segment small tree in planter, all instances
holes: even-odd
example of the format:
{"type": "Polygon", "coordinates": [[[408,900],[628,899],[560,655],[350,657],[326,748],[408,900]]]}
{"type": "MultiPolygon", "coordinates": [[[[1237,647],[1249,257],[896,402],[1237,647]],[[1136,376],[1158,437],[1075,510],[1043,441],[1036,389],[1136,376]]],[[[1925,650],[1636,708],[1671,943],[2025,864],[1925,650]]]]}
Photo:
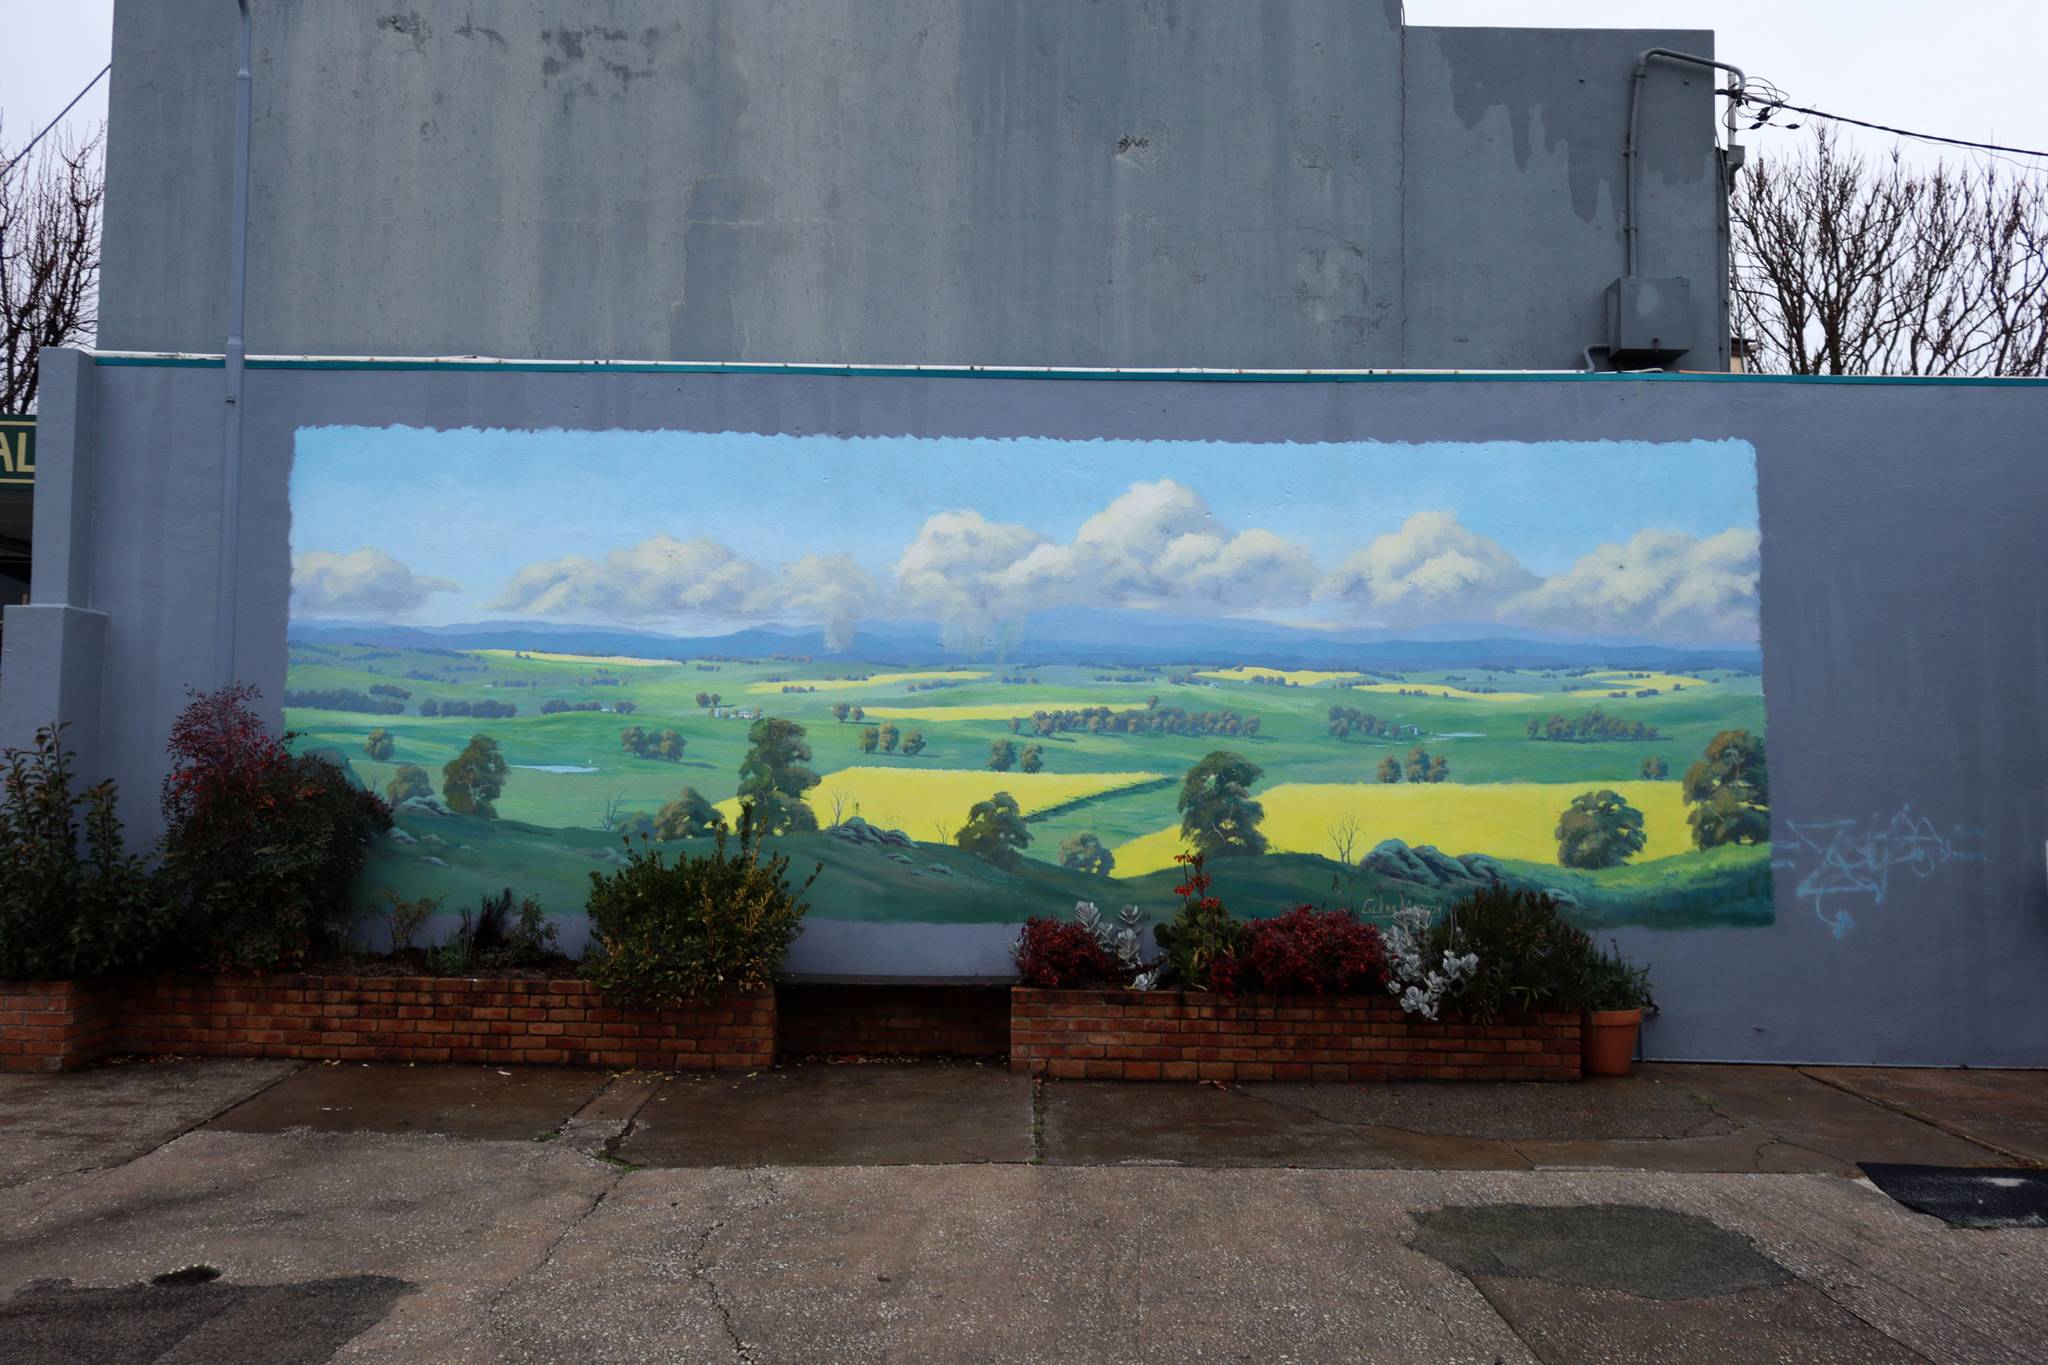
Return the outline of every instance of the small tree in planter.
{"type": "Polygon", "coordinates": [[[39,728],[30,750],[8,749],[0,757],[6,768],[0,779],[0,980],[64,980],[96,977],[140,963],[159,942],[168,916],[142,860],[124,853],[114,783],[105,782],[73,795],[70,754],[61,745],[61,724],[39,728]]]}
{"type": "Polygon", "coordinates": [[[1165,964],[1175,983],[1197,991],[1211,989],[1211,976],[1219,962],[1226,960],[1235,952],[1245,927],[1233,917],[1220,899],[1209,894],[1214,880],[1205,872],[1206,855],[1198,852],[1176,855],[1175,861],[1183,866],[1182,882],[1173,889],[1181,899],[1181,907],[1173,920],[1161,925],[1154,933],[1165,955],[1165,964]]]}
{"type": "Polygon", "coordinates": [[[704,854],[683,853],[669,863],[659,848],[625,842],[627,865],[608,875],[592,871],[588,909],[591,933],[582,971],[610,1000],[636,1007],[674,1006],[731,992],[764,990],[771,987],[808,907],[802,898],[823,867],[793,889],[787,880],[788,856],[760,857],[761,831],[750,803],[742,805],[736,847],[722,826],[715,833],[715,848],[704,854]]]}

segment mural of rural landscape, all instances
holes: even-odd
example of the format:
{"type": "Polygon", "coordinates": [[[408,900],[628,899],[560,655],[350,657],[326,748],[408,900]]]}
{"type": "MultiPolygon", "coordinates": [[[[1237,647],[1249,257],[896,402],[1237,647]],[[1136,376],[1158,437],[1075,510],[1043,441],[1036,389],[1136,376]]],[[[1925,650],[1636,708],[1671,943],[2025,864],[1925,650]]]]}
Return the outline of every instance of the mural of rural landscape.
{"type": "Polygon", "coordinates": [[[1090,902],[1170,913],[1184,850],[1199,849],[1234,912],[1265,915],[1304,903],[1385,915],[1404,903],[1442,904],[1491,879],[1552,889],[1585,925],[1765,925],[1771,917],[1754,454],[1744,442],[1258,445],[323,427],[299,432],[292,483],[293,576],[286,719],[300,746],[330,753],[396,806],[396,828],[374,851],[363,886],[464,904],[503,886],[539,898],[573,940],[592,872],[618,865],[626,839],[700,850],[746,799],[800,874],[819,864],[812,915],[869,922],[1013,922],[1090,902]]]}

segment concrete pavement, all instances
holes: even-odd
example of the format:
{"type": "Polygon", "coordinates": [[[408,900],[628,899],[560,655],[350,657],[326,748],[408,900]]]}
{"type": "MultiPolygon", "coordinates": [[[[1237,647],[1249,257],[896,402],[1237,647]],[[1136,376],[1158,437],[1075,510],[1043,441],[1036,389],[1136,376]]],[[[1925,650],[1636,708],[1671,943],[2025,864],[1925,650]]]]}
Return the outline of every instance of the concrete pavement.
{"type": "Polygon", "coordinates": [[[1809,1073],[1790,1068],[1652,1067],[1625,1081],[1574,1086],[1244,1087],[1040,1084],[974,1065],[786,1067],[756,1075],[669,1078],[560,1070],[166,1062],[0,1081],[0,1330],[16,1359],[683,1360],[2011,1360],[2035,1358],[2048,1334],[2048,1230],[1965,1231],[1906,1209],[1854,1175],[1859,1159],[2002,1167],[2048,1161],[2037,1124],[2048,1073],[1809,1073]],[[219,1278],[163,1287],[150,1280],[197,1264],[219,1278]]]}

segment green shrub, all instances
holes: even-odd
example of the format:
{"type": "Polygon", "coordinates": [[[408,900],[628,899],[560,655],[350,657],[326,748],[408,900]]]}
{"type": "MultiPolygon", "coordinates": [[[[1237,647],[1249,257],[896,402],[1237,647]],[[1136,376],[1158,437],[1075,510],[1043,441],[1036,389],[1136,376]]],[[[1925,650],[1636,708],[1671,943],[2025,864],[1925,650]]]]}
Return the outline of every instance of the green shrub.
{"type": "Polygon", "coordinates": [[[484,895],[476,912],[461,911],[461,922],[449,940],[431,954],[431,965],[438,974],[459,975],[495,970],[541,968],[564,958],[556,945],[556,928],[546,917],[538,901],[530,897],[519,902],[515,920],[513,892],[508,887],[496,895],[484,895]]]}
{"type": "Polygon", "coordinates": [[[70,754],[61,747],[61,725],[39,728],[30,750],[6,749],[0,784],[0,979],[58,980],[96,977],[140,963],[161,939],[167,915],[142,861],[124,853],[114,784],[108,781],[73,795],[70,754]]]}
{"type": "Polygon", "coordinates": [[[383,887],[374,894],[369,911],[371,918],[384,921],[388,930],[391,956],[395,958],[407,956],[413,951],[415,937],[444,903],[442,897],[422,897],[412,900],[401,899],[395,890],[383,887]]]}
{"type": "Polygon", "coordinates": [[[1446,1007],[1480,1020],[1541,1007],[1576,1009],[1582,1006],[1587,964],[1596,954],[1589,936],[1560,918],[1554,900],[1542,891],[1510,888],[1496,882],[1454,903],[1431,924],[1422,944],[1427,961],[1473,953],[1478,962],[1445,994],[1446,1007]]]}
{"type": "Polygon", "coordinates": [[[714,850],[703,854],[682,853],[670,864],[658,847],[626,841],[627,864],[609,875],[594,872],[588,905],[591,935],[582,970],[610,999],[632,1006],[656,1007],[771,986],[808,907],[801,899],[818,875],[817,870],[793,891],[787,880],[787,856],[760,857],[760,833],[750,803],[742,808],[736,848],[725,830],[718,830],[714,850]]]}
{"type": "Polygon", "coordinates": [[[202,967],[223,971],[290,970],[305,964],[316,941],[345,938],[350,918],[349,894],[371,836],[390,827],[389,809],[377,796],[353,784],[349,772],[318,755],[295,755],[267,733],[249,703],[257,693],[241,685],[194,697],[175,723],[169,747],[176,762],[163,787],[162,882],[172,909],[186,920],[181,940],[202,967]]]}

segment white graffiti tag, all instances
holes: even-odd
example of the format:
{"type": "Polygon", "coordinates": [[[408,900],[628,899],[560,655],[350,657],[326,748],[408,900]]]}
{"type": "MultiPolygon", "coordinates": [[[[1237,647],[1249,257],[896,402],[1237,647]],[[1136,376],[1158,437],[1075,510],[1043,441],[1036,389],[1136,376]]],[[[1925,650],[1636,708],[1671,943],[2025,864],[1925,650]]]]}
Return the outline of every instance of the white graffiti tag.
{"type": "Polygon", "coordinates": [[[1856,924],[1853,915],[1838,903],[1843,898],[1867,898],[1872,905],[1883,905],[1896,870],[1925,880],[1951,862],[1984,862],[1984,855],[1974,845],[1983,838],[1983,831],[1957,826],[1946,836],[1937,831],[1932,822],[1904,806],[1889,818],[1873,815],[1868,821],[1842,820],[1819,822],[1787,821],[1798,840],[1791,857],[1779,865],[1808,868],[1795,889],[1801,898],[1810,901],[1818,918],[1839,940],[1856,924]]]}

